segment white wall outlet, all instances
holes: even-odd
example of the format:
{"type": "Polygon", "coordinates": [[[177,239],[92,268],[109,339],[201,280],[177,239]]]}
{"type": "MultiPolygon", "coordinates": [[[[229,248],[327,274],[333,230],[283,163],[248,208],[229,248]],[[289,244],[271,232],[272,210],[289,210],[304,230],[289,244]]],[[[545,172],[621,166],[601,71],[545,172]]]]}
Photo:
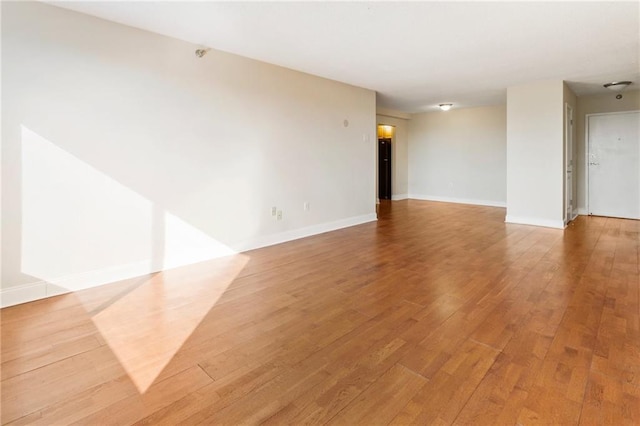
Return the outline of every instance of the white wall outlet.
{"type": "Polygon", "coordinates": [[[279,210],[277,212],[277,220],[282,220],[282,212],[283,211],[279,210]]]}
{"type": "Polygon", "coordinates": [[[271,214],[272,216],[276,216],[277,212],[277,206],[276,208],[275,206],[271,208],[271,214]]]}
{"type": "Polygon", "coordinates": [[[304,211],[309,211],[310,209],[310,204],[307,200],[307,202],[304,202],[303,207],[304,211]]]}

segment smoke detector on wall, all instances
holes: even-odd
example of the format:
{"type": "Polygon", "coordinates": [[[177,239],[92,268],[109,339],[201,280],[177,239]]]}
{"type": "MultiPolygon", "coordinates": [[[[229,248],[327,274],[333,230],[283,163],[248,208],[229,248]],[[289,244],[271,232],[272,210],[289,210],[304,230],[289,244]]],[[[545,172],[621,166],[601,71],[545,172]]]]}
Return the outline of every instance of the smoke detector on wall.
{"type": "Polygon", "coordinates": [[[202,58],[210,49],[197,49],[195,52],[195,54],[198,58],[202,58]]]}

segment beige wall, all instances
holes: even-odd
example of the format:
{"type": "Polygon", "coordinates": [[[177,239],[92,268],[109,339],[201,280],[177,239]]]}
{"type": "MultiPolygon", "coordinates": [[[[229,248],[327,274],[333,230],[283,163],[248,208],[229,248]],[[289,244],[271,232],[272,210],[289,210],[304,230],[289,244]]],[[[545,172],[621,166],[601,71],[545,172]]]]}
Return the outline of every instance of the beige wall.
{"type": "Polygon", "coordinates": [[[392,141],[392,199],[397,200],[407,198],[408,194],[408,126],[406,118],[398,118],[398,114],[382,110],[388,115],[382,115],[379,110],[377,117],[377,121],[378,125],[389,125],[394,126],[395,130],[392,141]]]}
{"type": "Polygon", "coordinates": [[[411,198],[478,204],[503,206],[506,199],[506,108],[502,105],[460,109],[414,114],[409,122],[409,194],[411,198]]]}
{"type": "Polygon", "coordinates": [[[375,219],[376,104],[374,92],[211,49],[202,59],[195,56],[196,45],[37,2],[2,2],[2,289],[18,287],[15,293],[0,292],[2,299],[48,295],[50,282],[72,290],[214,257],[218,254],[262,246],[375,219]],[[281,221],[270,213],[273,206],[282,211],[281,221]]]}
{"type": "Polygon", "coordinates": [[[575,128],[576,132],[576,147],[577,203],[579,214],[587,214],[586,197],[586,183],[587,179],[586,172],[586,114],[619,112],[624,111],[635,111],[640,110],[640,90],[623,91],[623,98],[619,100],[615,98],[616,94],[612,92],[607,94],[587,96],[582,96],[577,98],[576,118],[576,124],[575,128]]]}
{"type": "Polygon", "coordinates": [[[564,192],[564,132],[563,119],[564,82],[559,80],[532,83],[508,88],[507,93],[507,214],[506,221],[510,222],[562,228],[564,224],[563,196],[564,192]]]}

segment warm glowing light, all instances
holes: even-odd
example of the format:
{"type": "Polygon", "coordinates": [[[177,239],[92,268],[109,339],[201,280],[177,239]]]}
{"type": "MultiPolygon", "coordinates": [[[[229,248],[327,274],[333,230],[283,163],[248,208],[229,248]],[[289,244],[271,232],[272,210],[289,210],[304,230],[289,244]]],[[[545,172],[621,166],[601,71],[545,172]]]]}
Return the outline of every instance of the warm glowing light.
{"type": "Polygon", "coordinates": [[[392,138],[393,136],[394,127],[390,125],[378,125],[378,138],[392,138]]]}
{"type": "Polygon", "coordinates": [[[439,107],[442,111],[449,111],[452,107],[454,105],[450,104],[440,104],[439,107]]]}

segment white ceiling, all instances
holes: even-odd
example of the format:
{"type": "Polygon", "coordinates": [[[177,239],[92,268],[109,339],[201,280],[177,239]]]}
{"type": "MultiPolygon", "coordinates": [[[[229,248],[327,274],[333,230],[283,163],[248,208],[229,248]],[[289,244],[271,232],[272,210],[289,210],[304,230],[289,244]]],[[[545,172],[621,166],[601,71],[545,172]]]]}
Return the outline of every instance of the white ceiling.
{"type": "Polygon", "coordinates": [[[378,91],[378,106],[408,112],[427,111],[440,103],[451,102],[460,107],[504,103],[506,95],[506,87],[539,80],[566,79],[577,94],[607,93],[602,84],[613,80],[632,80],[636,88],[640,87],[640,2],[289,2],[51,2],[59,6],[217,49],[378,91]]]}

